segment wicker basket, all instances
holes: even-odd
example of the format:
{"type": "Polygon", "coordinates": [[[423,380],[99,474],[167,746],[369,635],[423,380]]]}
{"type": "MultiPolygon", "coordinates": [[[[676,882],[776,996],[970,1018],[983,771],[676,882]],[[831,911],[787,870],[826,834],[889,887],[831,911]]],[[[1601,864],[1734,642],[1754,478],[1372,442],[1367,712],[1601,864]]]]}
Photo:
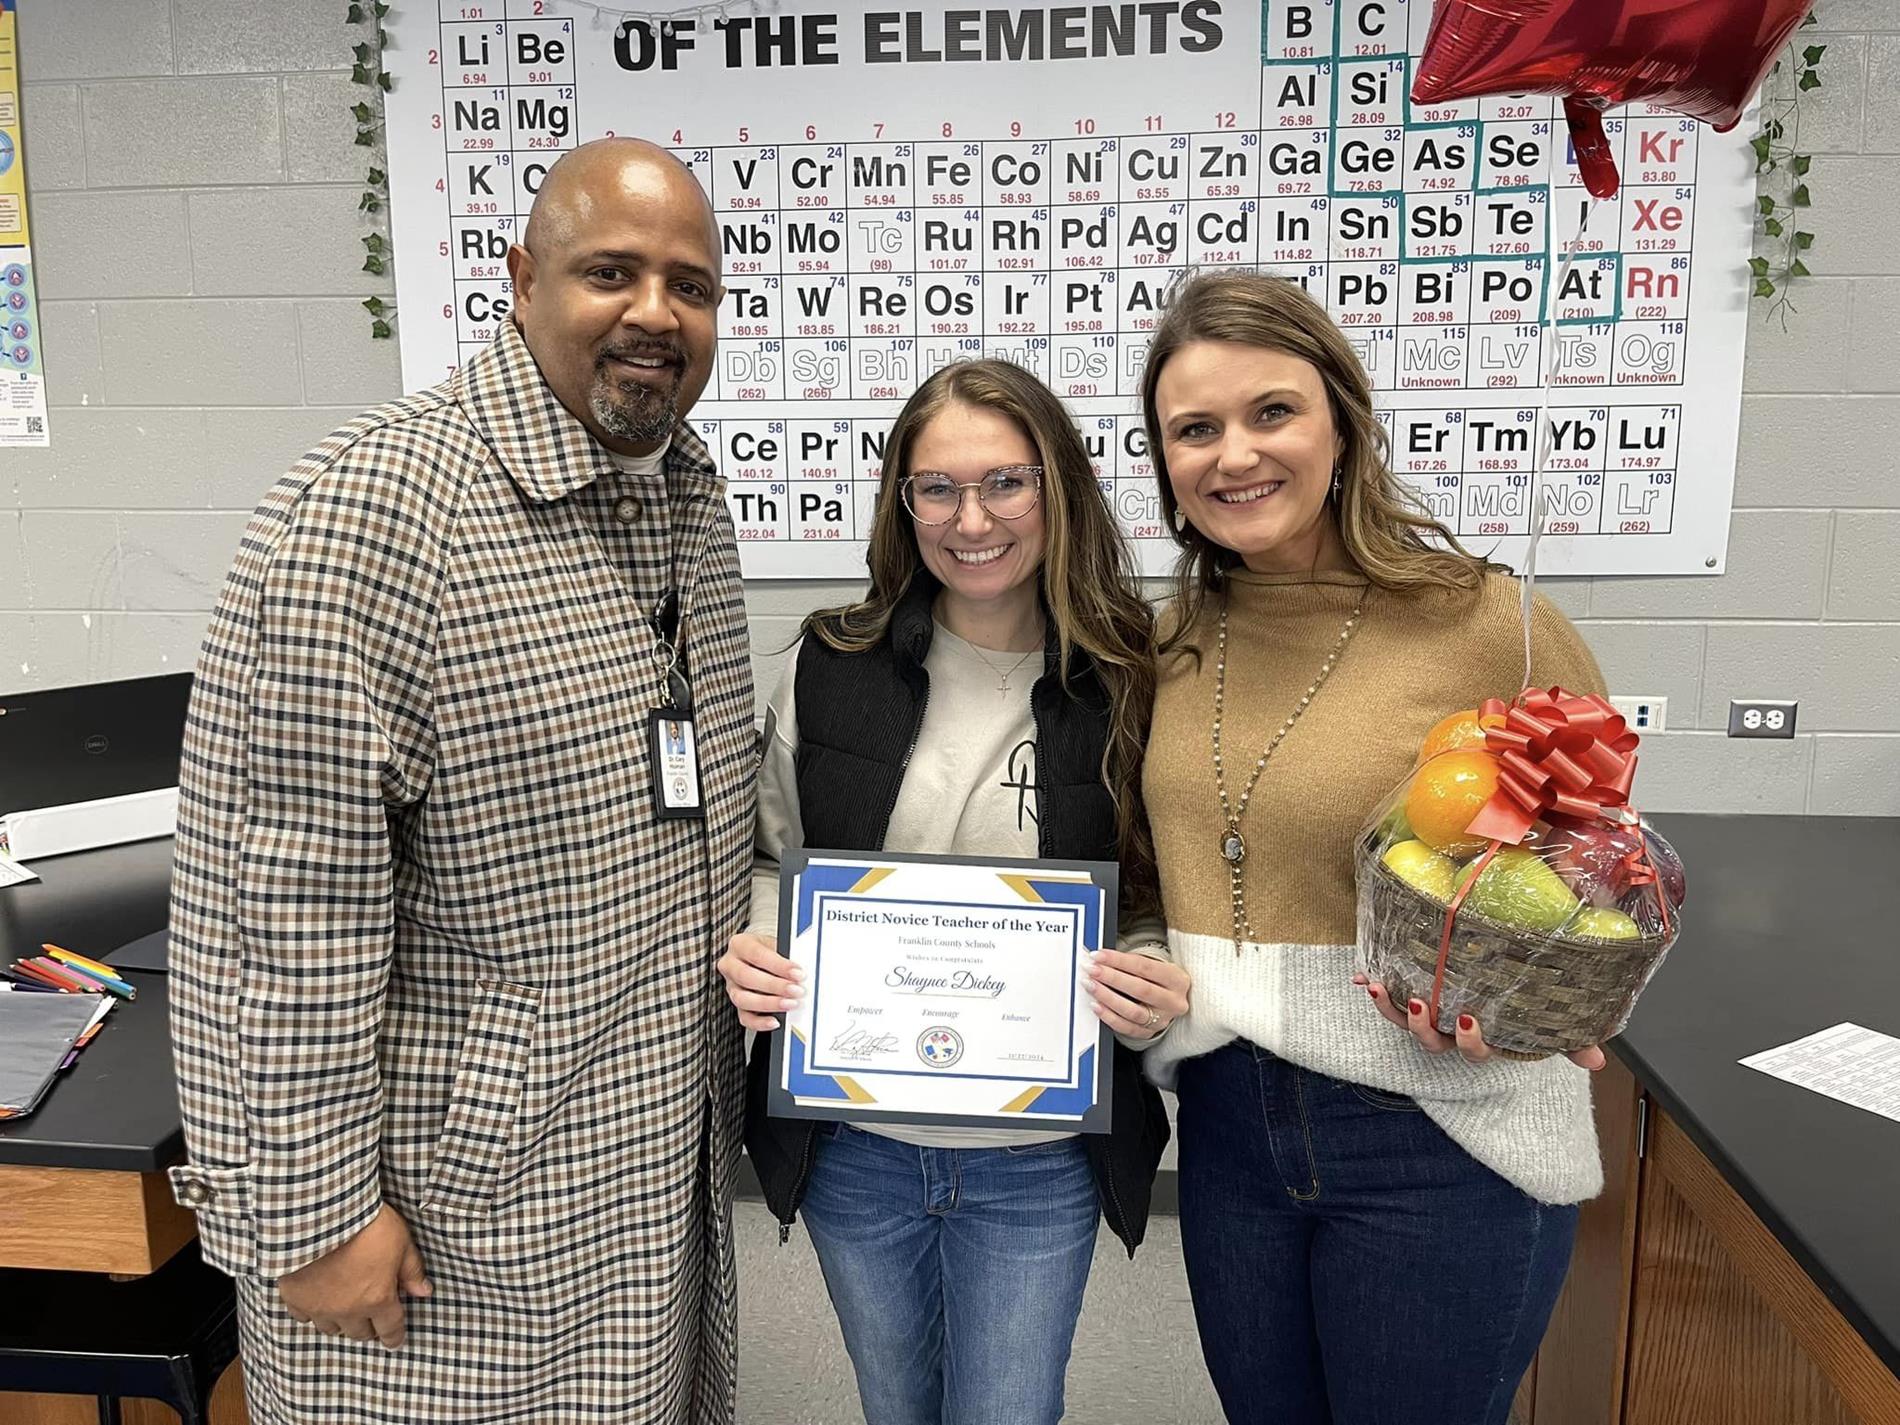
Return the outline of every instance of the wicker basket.
{"type": "MultiPolygon", "coordinates": [[[[1464,907],[1454,925],[1437,1022],[1440,1032],[1453,1034],[1458,1016],[1469,1012],[1479,1020],[1487,1045],[1511,1057],[1533,1059],[1603,1043],[1623,1029],[1637,998],[1674,939],[1673,933],[1614,940],[1556,936],[1503,925],[1464,907]]],[[[1355,845],[1359,952],[1365,972],[1384,983],[1393,1003],[1402,1005],[1414,998],[1430,1004],[1447,907],[1408,885],[1381,863],[1375,837],[1368,835],[1355,845]]]]}

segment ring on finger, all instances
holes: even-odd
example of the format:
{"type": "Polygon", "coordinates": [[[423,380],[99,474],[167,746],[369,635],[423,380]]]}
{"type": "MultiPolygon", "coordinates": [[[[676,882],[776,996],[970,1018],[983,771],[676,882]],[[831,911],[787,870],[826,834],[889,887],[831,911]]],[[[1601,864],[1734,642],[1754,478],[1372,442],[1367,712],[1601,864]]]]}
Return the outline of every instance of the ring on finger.
{"type": "Polygon", "coordinates": [[[1149,1008],[1143,1024],[1143,1028],[1152,1031],[1161,1023],[1161,1016],[1155,1009],[1149,1008]]]}

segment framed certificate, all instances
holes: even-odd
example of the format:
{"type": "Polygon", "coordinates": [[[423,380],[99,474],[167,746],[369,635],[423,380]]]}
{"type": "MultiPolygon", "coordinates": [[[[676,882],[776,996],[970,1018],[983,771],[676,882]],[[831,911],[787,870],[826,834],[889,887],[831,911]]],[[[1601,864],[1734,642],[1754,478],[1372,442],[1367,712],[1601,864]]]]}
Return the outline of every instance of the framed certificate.
{"type": "Polygon", "coordinates": [[[781,862],[779,952],[805,969],[805,995],[773,1034],[768,1111],[776,1116],[1086,1132],[1109,1131],[1113,1034],[1092,1014],[1082,972],[1088,954],[1115,943],[1118,870],[1112,863],[952,858],[801,850],[787,852],[781,862]]]}

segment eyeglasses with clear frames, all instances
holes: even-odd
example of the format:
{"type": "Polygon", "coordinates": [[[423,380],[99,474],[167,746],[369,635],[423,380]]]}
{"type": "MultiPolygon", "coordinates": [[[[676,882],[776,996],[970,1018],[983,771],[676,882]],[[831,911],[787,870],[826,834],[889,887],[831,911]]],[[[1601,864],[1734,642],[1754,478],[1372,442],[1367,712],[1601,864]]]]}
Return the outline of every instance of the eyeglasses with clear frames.
{"type": "Polygon", "coordinates": [[[959,483],[942,472],[918,472],[905,479],[900,488],[904,505],[918,523],[929,526],[940,525],[956,518],[962,507],[964,490],[975,490],[980,507],[996,519],[1012,521],[1027,515],[1038,504],[1044,468],[1029,464],[992,469],[978,482],[959,483]]]}

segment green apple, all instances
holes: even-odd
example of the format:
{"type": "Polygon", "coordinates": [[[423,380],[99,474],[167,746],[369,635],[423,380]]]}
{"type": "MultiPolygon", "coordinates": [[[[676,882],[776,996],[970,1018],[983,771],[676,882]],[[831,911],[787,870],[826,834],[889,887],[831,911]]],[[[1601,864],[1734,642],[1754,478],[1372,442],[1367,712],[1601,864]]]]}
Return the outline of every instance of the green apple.
{"type": "Polygon", "coordinates": [[[1398,842],[1390,846],[1381,858],[1384,865],[1408,885],[1441,903],[1448,904],[1454,892],[1459,868],[1457,863],[1420,841],[1413,839],[1398,842]]]}
{"type": "Polygon", "coordinates": [[[1582,909],[1570,927],[1570,933],[1581,937],[1606,940],[1620,940],[1640,938],[1641,930],[1631,917],[1616,909],[1590,906],[1582,909]]]}
{"type": "Polygon", "coordinates": [[[1407,820],[1405,812],[1405,800],[1401,797],[1381,821],[1376,834],[1379,841],[1390,844],[1404,842],[1413,838],[1414,834],[1407,820]]]}
{"type": "Polygon", "coordinates": [[[1576,912],[1580,903],[1559,875],[1533,852],[1517,846],[1501,848],[1478,876],[1464,903],[1488,918],[1503,924],[1548,933],[1561,929],[1576,912]]]}

